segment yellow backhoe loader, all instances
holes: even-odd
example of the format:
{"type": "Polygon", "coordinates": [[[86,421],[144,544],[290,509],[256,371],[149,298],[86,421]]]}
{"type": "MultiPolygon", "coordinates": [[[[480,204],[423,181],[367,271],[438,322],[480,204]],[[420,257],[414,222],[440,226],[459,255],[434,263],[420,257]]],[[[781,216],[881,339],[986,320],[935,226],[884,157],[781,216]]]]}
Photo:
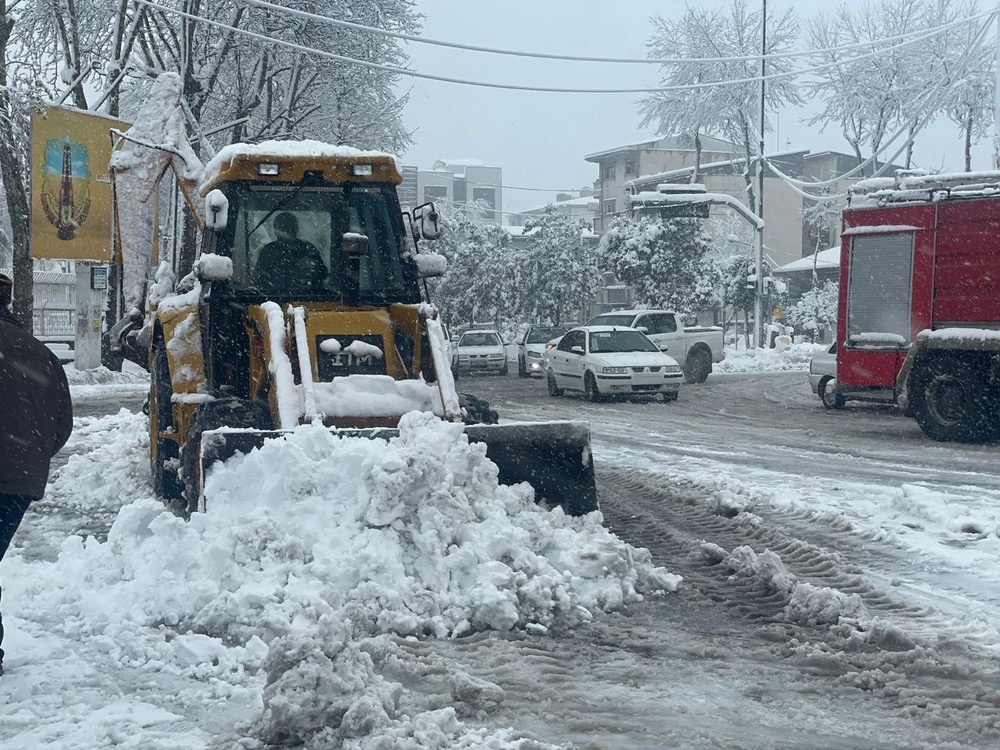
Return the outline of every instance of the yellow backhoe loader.
{"type": "Polygon", "coordinates": [[[214,462],[251,449],[305,422],[320,420],[333,430],[375,438],[392,436],[401,415],[414,409],[435,412],[441,419],[465,422],[469,440],[485,443],[504,483],[530,482],[540,500],[579,515],[598,508],[588,425],[575,422],[500,425],[486,402],[456,393],[437,310],[427,301],[422,279],[444,273],[443,257],[418,251],[418,242],[438,236],[437,214],[431,203],[403,213],[396,193],[402,177],[392,156],[313,142],[274,142],[226,147],[203,168],[187,144],[179,113],[180,84],[171,77],[162,77],[132,130],[113,134],[117,142],[111,165],[115,212],[115,243],[122,317],[109,331],[108,352],[137,362],[150,371],[150,461],[155,490],[181,514],[205,509],[202,480],[214,462]],[[157,259],[159,217],[155,205],[163,176],[171,171],[198,228],[198,252],[193,267],[181,270],[157,259]]]}

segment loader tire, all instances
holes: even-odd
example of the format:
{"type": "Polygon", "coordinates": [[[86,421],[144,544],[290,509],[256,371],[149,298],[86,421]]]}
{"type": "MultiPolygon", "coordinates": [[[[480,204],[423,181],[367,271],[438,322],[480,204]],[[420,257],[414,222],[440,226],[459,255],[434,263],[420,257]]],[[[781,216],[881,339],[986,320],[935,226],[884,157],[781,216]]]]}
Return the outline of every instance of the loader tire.
{"type": "Polygon", "coordinates": [[[459,402],[462,409],[464,424],[497,424],[499,420],[497,411],[491,409],[488,402],[470,394],[459,394],[459,402]]]}
{"type": "Polygon", "coordinates": [[[178,475],[179,461],[179,446],[176,441],[162,438],[161,434],[170,430],[173,425],[171,403],[172,389],[166,351],[161,340],[154,348],[151,371],[148,413],[150,424],[150,459],[151,475],[154,492],[171,508],[183,499],[183,485],[178,475]]]}
{"type": "Polygon", "coordinates": [[[202,434],[206,431],[227,427],[266,430],[272,429],[272,421],[266,408],[243,399],[235,398],[224,398],[199,405],[193,416],[181,451],[182,457],[184,490],[186,501],[185,512],[189,514],[198,511],[202,480],[200,473],[200,455],[202,434]]]}

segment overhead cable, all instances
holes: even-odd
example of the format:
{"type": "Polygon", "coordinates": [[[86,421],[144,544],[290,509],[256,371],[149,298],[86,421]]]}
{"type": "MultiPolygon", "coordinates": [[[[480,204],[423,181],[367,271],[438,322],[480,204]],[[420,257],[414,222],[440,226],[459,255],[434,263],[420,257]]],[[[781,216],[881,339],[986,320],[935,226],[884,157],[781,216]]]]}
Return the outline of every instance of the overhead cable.
{"type": "Polygon", "coordinates": [[[247,4],[280,12],[288,15],[316,21],[336,26],[411,42],[462,50],[501,55],[550,60],[623,64],[647,64],[664,65],[694,63],[715,63],[756,62],[764,58],[770,60],[787,59],[868,48],[874,43],[880,44],[900,41],[930,31],[941,32],[988,15],[990,11],[963,18],[947,24],[871,41],[850,43],[841,46],[804,51],[762,55],[757,53],[747,55],[726,57],[648,58],[619,58],[528,52],[472,45],[440,40],[383,29],[303,11],[263,0],[242,0],[247,4]]]}
{"type": "MultiPolygon", "coordinates": [[[[397,75],[414,78],[494,89],[551,93],[602,94],[647,94],[671,91],[702,90],[744,84],[758,84],[762,81],[777,80],[828,69],[848,63],[883,55],[886,51],[898,49],[923,41],[941,32],[929,32],[889,48],[851,57],[849,60],[815,66],[805,69],[748,78],[656,87],[608,89],[569,88],[532,86],[484,82],[434,75],[349,57],[264,35],[176,9],[161,5],[150,0],[135,0],[140,4],[211,26],[232,31],[244,36],[298,51],[397,75]]],[[[987,15],[995,15],[995,10],[987,15]]]]}

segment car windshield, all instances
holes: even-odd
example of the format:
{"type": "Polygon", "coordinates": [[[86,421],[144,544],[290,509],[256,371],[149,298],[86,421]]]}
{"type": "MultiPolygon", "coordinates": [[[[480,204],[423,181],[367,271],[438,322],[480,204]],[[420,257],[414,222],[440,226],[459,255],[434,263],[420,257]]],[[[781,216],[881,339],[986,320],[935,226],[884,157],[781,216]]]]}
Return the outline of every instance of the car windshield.
{"type": "Polygon", "coordinates": [[[590,326],[597,325],[614,326],[631,327],[635,319],[635,314],[605,314],[592,318],[586,325],[590,326]]]}
{"type": "Polygon", "coordinates": [[[537,327],[529,330],[525,343],[530,344],[536,344],[545,343],[566,333],[567,329],[563,327],[554,327],[538,328],[537,327]]]}
{"type": "Polygon", "coordinates": [[[605,331],[589,332],[590,352],[595,353],[642,352],[654,352],[658,351],[655,345],[641,332],[633,330],[618,330],[614,331],[605,331]]]}
{"type": "Polygon", "coordinates": [[[476,332],[464,334],[461,338],[458,345],[460,347],[485,346],[499,346],[501,342],[498,334],[491,332],[476,332]]]}

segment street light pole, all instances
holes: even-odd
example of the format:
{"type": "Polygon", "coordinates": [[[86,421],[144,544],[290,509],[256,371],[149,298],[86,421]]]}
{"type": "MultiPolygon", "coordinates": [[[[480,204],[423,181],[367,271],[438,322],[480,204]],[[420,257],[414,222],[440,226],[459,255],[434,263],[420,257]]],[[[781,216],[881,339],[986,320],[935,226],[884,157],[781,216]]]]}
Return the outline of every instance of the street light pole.
{"type": "MultiPolygon", "coordinates": [[[[758,162],[758,199],[757,214],[762,223],[764,219],[764,174],[765,164],[764,160],[765,138],[765,83],[766,61],[766,0],[762,0],[762,17],[760,81],[759,157],[758,162]]],[[[758,232],[758,242],[756,260],[755,328],[755,343],[757,348],[762,348],[764,344],[763,339],[764,251],[764,232],[762,227],[758,232]]]]}

